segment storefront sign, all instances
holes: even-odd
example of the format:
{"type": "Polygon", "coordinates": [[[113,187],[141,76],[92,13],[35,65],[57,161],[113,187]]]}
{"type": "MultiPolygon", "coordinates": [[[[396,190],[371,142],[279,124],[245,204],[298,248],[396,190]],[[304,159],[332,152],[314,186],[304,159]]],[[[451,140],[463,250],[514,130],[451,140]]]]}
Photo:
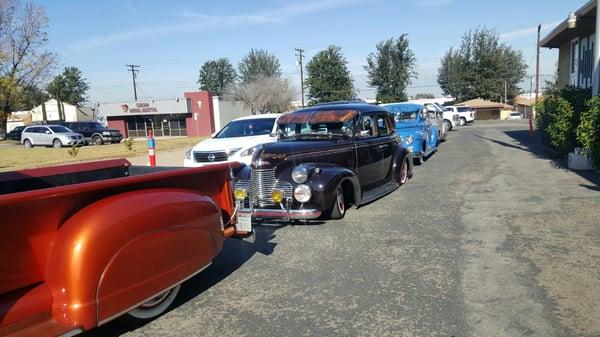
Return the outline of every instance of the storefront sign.
{"type": "Polygon", "coordinates": [[[155,107],[151,107],[149,103],[135,103],[135,107],[131,107],[131,108],[126,104],[122,104],[121,106],[121,110],[126,113],[128,112],[131,113],[145,113],[158,112],[158,109],[155,107]]]}

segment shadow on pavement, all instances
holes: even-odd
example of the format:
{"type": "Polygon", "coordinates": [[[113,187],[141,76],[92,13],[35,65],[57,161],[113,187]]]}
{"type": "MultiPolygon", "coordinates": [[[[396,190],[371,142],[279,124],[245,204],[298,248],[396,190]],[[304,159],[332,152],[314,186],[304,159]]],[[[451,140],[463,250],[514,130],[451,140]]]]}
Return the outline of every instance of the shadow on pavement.
{"type": "Polygon", "coordinates": [[[538,157],[551,160],[554,167],[568,170],[577,174],[596,186],[581,185],[589,189],[600,190],[600,176],[595,170],[569,170],[568,167],[567,159],[559,155],[551,149],[541,144],[541,141],[536,137],[531,137],[528,130],[511,130],[503,132],[507,135],[518,142],[520,146],[518,146],[500,141],[479,136],[478,137],[487,139],[493,142],[503,146],[514,148],[529,152],[538,157]]]}
{"type": "MultiPolygon", "coordinates": [[[[222,250],[218,256],[214,259],[212,265],[182,284],[180,291],[173,304],[168,311],[173,310],[186,303],[224,279],[230,275],[239,268],[257,253],[268,255],[272,254],[277,244],[270,241],[275,238],[274,232],[280,227],[273,227],[259,226],[252,237],[244,239],[229,239],[225,240],[222,250]]],[[[118,336],[134,330],[143,326],[152,321],[140,322],[135,322],[130,320],[125,317],[120,317],[100,327],[91,330],[80,335],[88,337],[95,336],[118,336]]]]}

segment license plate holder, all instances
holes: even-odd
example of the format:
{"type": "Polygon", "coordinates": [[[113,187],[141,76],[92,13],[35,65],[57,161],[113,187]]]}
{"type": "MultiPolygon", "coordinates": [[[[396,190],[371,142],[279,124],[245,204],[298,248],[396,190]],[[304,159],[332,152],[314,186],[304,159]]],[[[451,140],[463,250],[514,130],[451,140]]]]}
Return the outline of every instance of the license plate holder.
{"type": "Polygon", "coordinates": [[[239,213],[237,217],[237,222],[236,227],[237,231],[250,232],[252,231],[252,218],[251,214],[245,213],[239,213]]]}

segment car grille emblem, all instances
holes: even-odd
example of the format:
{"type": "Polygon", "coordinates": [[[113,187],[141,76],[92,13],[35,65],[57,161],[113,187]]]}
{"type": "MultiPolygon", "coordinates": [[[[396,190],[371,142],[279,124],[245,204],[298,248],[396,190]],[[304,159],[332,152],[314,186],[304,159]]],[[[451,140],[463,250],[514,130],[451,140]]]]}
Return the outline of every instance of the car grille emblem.
{"type": "Polygon", "coordinates": [[[213,161],[215,160],[215,155],[211,153],[211,155],[210,153],[207,157],[208,160],[212,162],[213,161]]]}

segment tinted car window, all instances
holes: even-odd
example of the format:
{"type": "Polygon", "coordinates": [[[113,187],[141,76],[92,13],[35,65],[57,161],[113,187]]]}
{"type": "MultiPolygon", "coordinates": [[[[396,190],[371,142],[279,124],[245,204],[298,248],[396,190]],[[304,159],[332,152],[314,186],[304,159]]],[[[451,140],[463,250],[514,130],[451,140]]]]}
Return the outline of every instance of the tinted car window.
{"type": "Polygon", "coordinates": [[[471,110],[469,107],[458,107],[457,110],[458,108],[458,112],[467,112],[471,110]]]}
{"type": "Polygon", "coordinates": [[[378,135],[381,136],[385,136],[391,134],[391,129],[390,131],[389,126],[386,122],[387,119],[385,115],[378,115],[377,118],[377,127],[378,135]]]}
{"type": "Polygon", "coordinates": [[[374,116],[368,115],[363,115],[359,122],[357,126],[357,137],[362,138],[368,138],[377,136],[377,127],[375,119],[374,121],[374,116]]]}
{"type": "Polygon", "coordinates": [[[71,130],[63,126],[51,126],[49,127],[53,132],[58,133],[66,133],[71,132],[71,130]]]}
{"type": "Polygon", "coordinates": [[[221,138],[240,137],[260,135],[267,135],[271,133],[276,118],[261,118],[259,119],[252,119],[233,121],[227,124],[214,138],[221,138]]]}

